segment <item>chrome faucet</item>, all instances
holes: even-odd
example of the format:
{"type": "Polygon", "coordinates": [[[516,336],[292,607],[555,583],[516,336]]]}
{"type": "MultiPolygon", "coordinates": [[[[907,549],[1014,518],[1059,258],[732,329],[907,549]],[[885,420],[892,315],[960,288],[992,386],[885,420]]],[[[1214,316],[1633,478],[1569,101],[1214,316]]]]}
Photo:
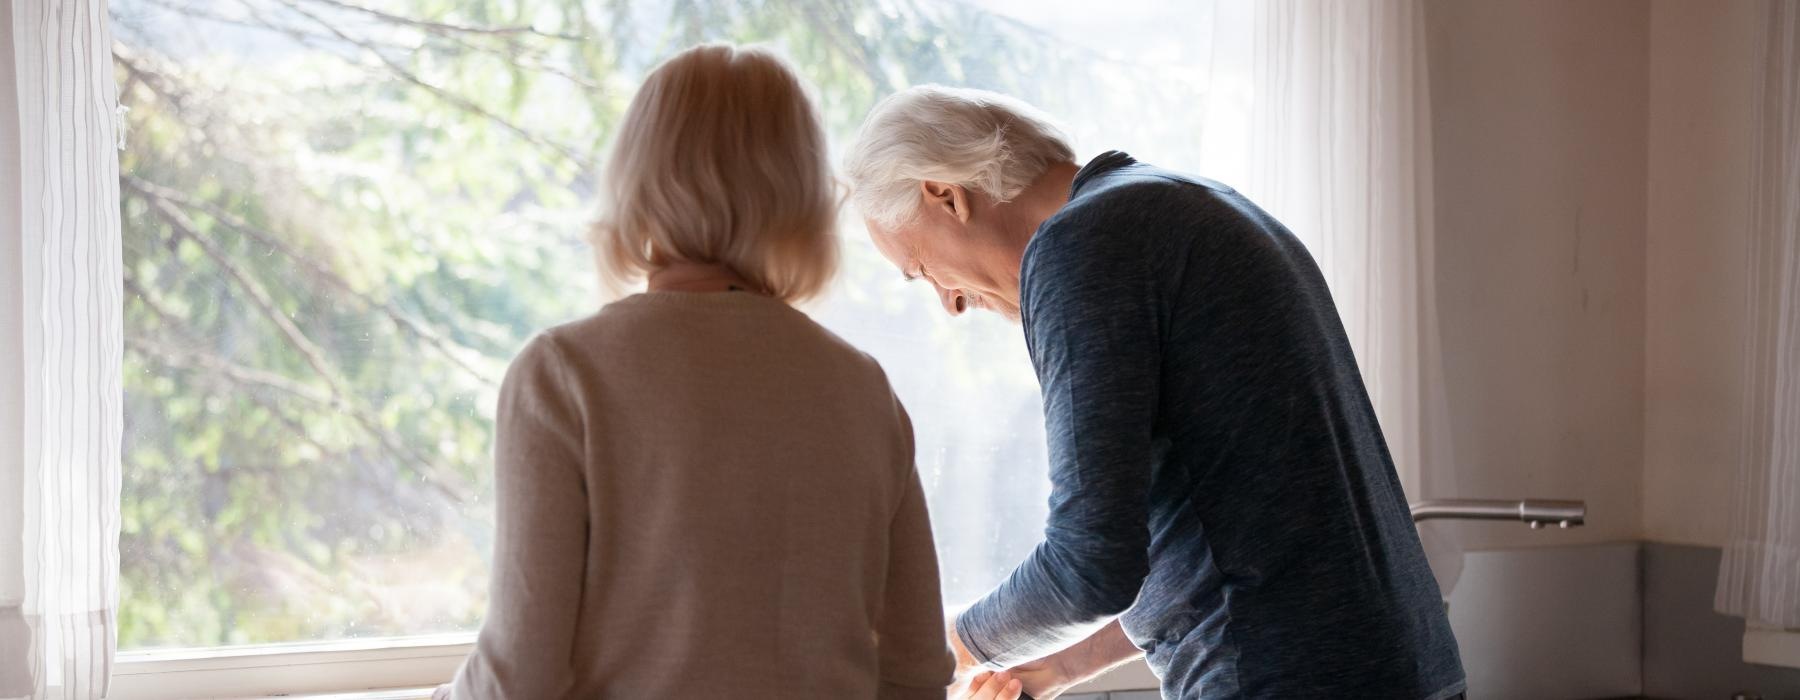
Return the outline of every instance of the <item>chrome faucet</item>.
{"type": "Polygon", "coordinates": [[[1414,522],[1433,519],[1524,521],[1534,529],[1553,523],[1565,529],[1584,525],[1586,512],[1585,501],[1560,500],[1433,499],[1410,504],[1411,517],[1414,522]]]}

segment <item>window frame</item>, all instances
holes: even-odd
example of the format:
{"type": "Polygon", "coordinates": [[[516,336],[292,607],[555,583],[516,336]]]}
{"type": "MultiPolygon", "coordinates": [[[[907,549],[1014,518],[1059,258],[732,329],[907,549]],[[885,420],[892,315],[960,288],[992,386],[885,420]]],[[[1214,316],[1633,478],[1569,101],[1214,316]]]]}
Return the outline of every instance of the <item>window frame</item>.
{"type": "MultiPolygon", "coordinates": [[[[118,650],[114,660],[108,697],[126,700],[166,698],[202,698],[323,697],[394,700],[429,696],[430,688],[449,681],[474,647],[475,632],[180,648],[118,650]]],[[[1152,690],[1159,684],[1141,657],[1069,691],[1073,693],[1152,690]]]]}

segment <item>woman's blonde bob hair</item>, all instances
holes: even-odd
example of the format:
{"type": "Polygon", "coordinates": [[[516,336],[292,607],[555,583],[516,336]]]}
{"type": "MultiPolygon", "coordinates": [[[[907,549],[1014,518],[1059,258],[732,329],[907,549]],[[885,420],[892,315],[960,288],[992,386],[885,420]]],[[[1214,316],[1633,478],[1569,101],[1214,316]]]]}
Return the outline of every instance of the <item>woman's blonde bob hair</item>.
{"type": "Polygon", "coordinates": [[[761,48],[710,44],[692,47],[660,64],[646,79],[617,129],[602,175],[600,213],[591,233],[598,265],[606,286],[621,286],[677,262],[722,264],[773,297],[792,303],[813,297],[826,286],[837,268],[838,246],[834,232],[839,199],[817,110],[806,88],[784,60],[761,48]]]}

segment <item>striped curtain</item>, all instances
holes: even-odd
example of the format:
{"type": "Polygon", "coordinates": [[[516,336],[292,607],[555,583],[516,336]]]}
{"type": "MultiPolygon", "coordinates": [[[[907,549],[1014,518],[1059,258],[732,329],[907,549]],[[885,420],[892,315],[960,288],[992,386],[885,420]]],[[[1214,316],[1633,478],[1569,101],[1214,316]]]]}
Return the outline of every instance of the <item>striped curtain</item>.
{"type": "Polygon", "coordinates": [[[1746,346],[1746,425],[1730,539],[1724,550],[1715,601],[1717,611],[1743,617],[1753,626],[1800,629],[1800,0],[1767,1],[1757,94],[1751,249],[1746,266],[1751,331],[1746,346]]]}
{"type": "Polygon", "coordinates": [[[0,286],[0,698],[86,699],[105,696],[116,638],[121,427],[121,257],[116,86],[112,74],[110,35],[105,0],[12,0],[0,14],[6,45],[0,56],[0,286]]]}

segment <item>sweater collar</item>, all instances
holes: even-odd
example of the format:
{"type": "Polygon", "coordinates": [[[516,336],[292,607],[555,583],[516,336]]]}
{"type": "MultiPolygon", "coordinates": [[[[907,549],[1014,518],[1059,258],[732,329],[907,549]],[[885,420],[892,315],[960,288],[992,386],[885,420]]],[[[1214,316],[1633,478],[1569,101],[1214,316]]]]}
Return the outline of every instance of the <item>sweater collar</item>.
{"type": "Polygon", "coordinates": [[[1115,150],[1109,150],[1092,159],[1077,172],[1071,184],[1070,197],[1075,197],[1088,181],[1097,176],[1109,172],[1137,163],[1136,159],[1121,151],[1115,150]]]}

